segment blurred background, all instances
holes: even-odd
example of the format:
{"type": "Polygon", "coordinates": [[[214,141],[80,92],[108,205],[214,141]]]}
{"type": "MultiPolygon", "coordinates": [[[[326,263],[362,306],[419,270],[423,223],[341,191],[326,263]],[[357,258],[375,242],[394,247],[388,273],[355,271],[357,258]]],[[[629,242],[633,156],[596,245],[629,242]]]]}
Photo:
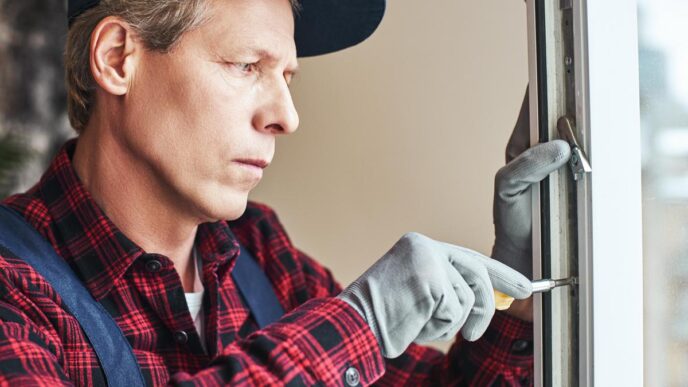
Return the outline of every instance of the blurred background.
{"type": "Polygon", "coordinates": [[[63,79],[62,54],[66,35],[66,2],[53,0],[49,1],[27,0],[18,1],[0,0],[0,198],[12,192],[22,191],[34,184],[59,147],[65,139],[74,135],[66,119],[66,97],[63,79]]]}
{"type": "Polygon", "coordinates": [[[639,42],[642,151],[644,262],[645,386],[688,386],[688,276],[688,23],[688,3],[684,0],[639,0],[639,42]]]}

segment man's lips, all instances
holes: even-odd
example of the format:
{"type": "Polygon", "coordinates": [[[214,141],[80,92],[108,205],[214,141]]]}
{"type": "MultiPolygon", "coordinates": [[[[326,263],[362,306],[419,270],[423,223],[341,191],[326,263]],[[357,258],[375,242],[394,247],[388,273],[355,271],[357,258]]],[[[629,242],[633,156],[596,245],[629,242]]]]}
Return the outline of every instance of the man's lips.
{"type": "Polygon", "coordinates": [[[270,163],[267,161],[260,159],[235,159],[234,161],[239,163],[248,165],[256,167],[261,169],[265,169],[270,163]]]}

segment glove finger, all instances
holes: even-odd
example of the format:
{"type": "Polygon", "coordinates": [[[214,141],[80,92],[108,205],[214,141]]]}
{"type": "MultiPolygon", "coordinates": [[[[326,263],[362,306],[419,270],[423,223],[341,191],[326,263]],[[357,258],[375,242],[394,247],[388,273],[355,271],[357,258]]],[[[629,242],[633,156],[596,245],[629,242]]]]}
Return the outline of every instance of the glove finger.
{"type": "Polygon", "coordinates": [[[493,286],[487,269],[483,263],[490,258],[488,258],[477,252],[463,247],[448,245],[451,246],[452,254],[450,261],[469,286],[475,298],[475,302],[465,323],[461,329],[462,334],[468,341],[473,341],[480,337],[486,330],[495,312],[495,304],[493,286]]]}
{"type": "Polygon", "coordinates": [[[506,294],[518,299],[529,298],[532,294],[532,284],[530,280],[514,269],[494,259],[485,256],[475,251],[459,246],[452,246],[456,249],[462,250],[465,255],[472,257],[483,264],[488,274],[489,280],[492,285],[492,288],[506,294]]]}
{"type": "Polygon", "coordinates": [[[517,299],[524,299],[530,297],[532,294],[532,284],[530,280],[517,271],[506,265],[494,259],[484,257],[484,262],[494,289],[513,297],[517,299]]]}
{"type": "Polygon", "coordinates": [[[424,328],[416,341],[421,342],[434,341],[438,340],[443,341],[452,339],[464,325],[475,302],[475,297],[470,287],[459,273],[448,261],[445,270],[448,279],[443,299],[439,304],[433,315],[424,328]]]}
{"type": "Polygon", "coordinates": [[[562,140],[554,140],[549,142],[536,145],[523,153],[498,171],[495,180],[495,186],[501,198],[507,200],[522,193],[528,189],[531,184],[539,182],[566,163],[569,159],[571,155],[569,144],[562,140]]]}
{"type": "Polygon", "coordinates": [[[530,119],[528,107],[529,101],[529,90],[527,87],[517,121],[511,135],[506,148],[506,162],[508,163],[520,155],[530,147],[530,119]]]}

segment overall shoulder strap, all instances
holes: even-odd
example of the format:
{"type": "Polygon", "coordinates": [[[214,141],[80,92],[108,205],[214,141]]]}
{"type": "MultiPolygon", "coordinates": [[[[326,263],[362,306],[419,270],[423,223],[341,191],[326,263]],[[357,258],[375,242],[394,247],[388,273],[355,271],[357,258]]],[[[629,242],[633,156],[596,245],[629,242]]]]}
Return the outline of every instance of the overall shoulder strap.
{"type": "Polygon", "coordinates": [[[63,258],[59,257],[50,244],[19,214],[3,205],[0,205],[0,245],[31,266],[46,279],[60,296],[70,312],[78,321],[95,351],[99,360],[109,386],[146,386],[132,348],[110,314],[92,296],[63,258]]]}
{"type": "Polygon", "coordinates": [[[249,308],[260,328],[262,328],[276,321],[283,316],[285,312],[278,300],[273,288],[266,275],[255,259],[245,247],[240,246],[240,252],[232,272],[232,276],[236,284],[243,299],[249,308]]]}

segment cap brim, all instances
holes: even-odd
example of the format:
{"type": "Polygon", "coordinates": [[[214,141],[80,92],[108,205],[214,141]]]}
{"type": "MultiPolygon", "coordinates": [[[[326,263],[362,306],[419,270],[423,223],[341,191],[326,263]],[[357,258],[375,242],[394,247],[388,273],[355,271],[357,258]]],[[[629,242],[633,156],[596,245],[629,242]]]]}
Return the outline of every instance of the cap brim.
{"type": "Polygon", "coordinates": [[[295,39],[298,57],[306,57],[320,55],[337,51],[353,46],[365,40],[376,30],[384,15],[386,4],[386,0],[301,0],[301,8],[295,16],[295,39]]]}

